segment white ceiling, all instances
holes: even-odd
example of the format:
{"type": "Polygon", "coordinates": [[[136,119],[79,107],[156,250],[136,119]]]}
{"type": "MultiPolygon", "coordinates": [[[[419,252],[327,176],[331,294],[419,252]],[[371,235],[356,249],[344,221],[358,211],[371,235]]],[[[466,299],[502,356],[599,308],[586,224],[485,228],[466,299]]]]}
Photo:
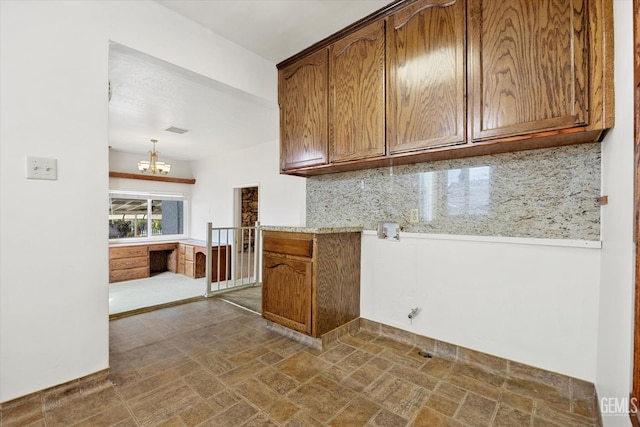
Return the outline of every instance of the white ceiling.
{"type": "Polygon", "coordinates": [[[263,57],[275,64],[285,59],[390,3],[390,0],[155,0],[160,4],[263,57]]]}
{"type": "Polygon", "coordinates": [[[151,139],[157,139],[156,149],[160,152],[160,161],[165,157],[177,159],[189,160],[207,157],[228,149],[240,149],[250,145],[278,139],[278,112],[277,105],[137,51],[114,43],[110,47],[109,68],[109,78],[112,96],[109,105],[109,144],[115,150],[134,153],[145,153],[152,148],[151,139]],[[170,133],[164,130],[172,126],[188,130],[185,134],[170,133]]]}
{"type": "MultiPolygon", "coordinates": [[[[150,139],[156,139],[160,157],[190,160],[211,156],[217,153],[274,140],[278,138],[278,110],[276,105],[161,60],[118,44],[111,44],[109,63],[109,77],[112,89],[112,96],[109,107],[110,146],[116,150],[133,153],[146,153],[151,147],[150,139]],[[189,129],[188,133],[180,135],[164,131],[171,126],[189,129]]],[[[276,64],[391,2],[387,0],[155,0],[160,4],[197,23],[276,64]]]]}

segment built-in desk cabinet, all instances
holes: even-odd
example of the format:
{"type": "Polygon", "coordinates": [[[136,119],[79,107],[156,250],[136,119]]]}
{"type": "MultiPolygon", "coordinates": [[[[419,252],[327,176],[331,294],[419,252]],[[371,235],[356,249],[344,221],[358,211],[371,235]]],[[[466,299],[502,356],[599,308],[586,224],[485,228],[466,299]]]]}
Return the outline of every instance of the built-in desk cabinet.
{"type": "Polygon", "coordinates": [[[148,250],[147,246],[127,246],[125,247],[118,247],[110,248],[109,253],[110,283],[128,280],[131,280],[149,277],[149,263],[148,250]]]}
{"type": "MultiPolygon", "coordinates": [[[[177,242],[162,243],[139,244],[127,246],[113,246],[109,250],[110,283],[149,277],[153,272],[169,271],[193,278],[201,278],[206,276],[206,247],[200,244],[177,242]]],[[[211,265],[212,263],[212,282],[221,281],[231,277],[231,245],[222,245],[212,247],[211,265]]]]}
{"type": "MultiPolygon", "coordinates": [[[[177,273],[182,274],[194,278],[201,278],[206,276],[206,246],[184,243],[180,242],[178,246],[178,262],[177,273]]],[[[231,246],[227,245],[216,246],[212,246],[211,261],[211,266],[212,282],[226,280],[231,277],[231,246]]]]}
{"type": "Polygon", "coordinates": [[[549,147],[599,141],[614,123],[613,62],[613,10],[611,1],[565,0],[529,1],[513,0],[406,0],[393,3],[279,64],[279,98],[281,117],[281,173],[304,176],[549,147]],[[329,86],[329,103],[326,94],[326,81],[329,86]],[[329,127],[329,145],[325,141],[329,127]]]}
{"type": "Polygon", "coordinates": [[[262,315],[266,319],[314,337],[318,337],[350,321],[359,317],[360,297],[360,254],[361,232],[317,234],[273,231],[263,231],[262,315]]]}

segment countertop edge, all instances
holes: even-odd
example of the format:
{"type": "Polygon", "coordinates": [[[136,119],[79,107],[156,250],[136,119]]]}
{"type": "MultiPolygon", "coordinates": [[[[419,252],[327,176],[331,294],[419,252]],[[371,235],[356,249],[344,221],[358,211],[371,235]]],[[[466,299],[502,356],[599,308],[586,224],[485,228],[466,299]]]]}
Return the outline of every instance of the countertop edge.
{"type": "Polygon", "coordinates": [[[260,226],[261,230],[266,231],[293,232],[301,233],[324,234],[340,233],[355,232],[362,232],[364,227],[313,227],[291,226],[260,226]]]}

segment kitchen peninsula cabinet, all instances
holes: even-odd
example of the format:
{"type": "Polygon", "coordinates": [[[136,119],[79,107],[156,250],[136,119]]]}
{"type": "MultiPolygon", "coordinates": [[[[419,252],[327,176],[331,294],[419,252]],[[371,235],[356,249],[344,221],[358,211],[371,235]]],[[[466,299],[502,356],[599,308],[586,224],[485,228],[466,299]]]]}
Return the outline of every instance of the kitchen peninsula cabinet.
{"type": "Polygon", "coordinates": [[[262,314],[264,318],[294,330],[316,338],[350,321],[359,317],[360,295],[360,254],[361,232],[322,232],[322,230],[310,230],[313,232],[280,231],[274,230],[264,230],[263,236],[262,314]]]}
{"type": "Polygon", "coordinates": [[[387,24],[387,131],[387,143],[390,154],[426,149],[434,147],[465,143],[466,107],[465,91],[466,83],[465,55],[466,35],[465,4],[460,0],[453,2],[439,2],[432,0],[420,0],[389,16],[387,24]]]}
{"type": "Polygon", "coordinates": [[[517,151],[599,141],[614,124],[613,61],[613,1],[569,0],[402,0],[393,3],[278,64],[281,113],[281,173],[305,176],[517,151]],[[329,50],[329,105],[325,97],[308,94],[313,85],[322,86],[320,76],[310,83],[291,83],[295,70],[324,56],[329,50]],[[318,118],[328,111],[329,141],[328,156],[308,154],[317,151],[307,136],[317,129],[324,129],[319,120],[291,120],[291,113],[313,111],[318,118]],[[384,34],[384,68],[379,67],[381,30],[384,34]],[[384,101],[384,120],[380,122],[380,98],[384,101]],[[375,137],[382,127],[386,130],[381,140],[375,137]],[[381,97],[380,75],[385,76],[381,97]],[[305,102],[304,107],[290,107],[305,102]],[[304,138],[291,138],[298,133],[304,138]]]}
{"type": "Polygon", "coordinates": [[[378,21],[340,40],[331,46],[329,52],[329,68],[330,96],[329,109],[330,161],[335,162],[381,156],[385,154],[385,91],[384,87],[385,65],[385,44],[384,21],[378,21]]]}
{"type": "Polygon", "coordinates": [[[280,109],[280,119],[281,141],[280,148],[281,170],[287,170],[304,167],[326,164],[328,157],[328,126],[327,122],[328,110],[327,102],[328,92],[328,74],[327,49],[323,49],[298,61],[279,71],[278,80],[278,94],[280,109]]]}

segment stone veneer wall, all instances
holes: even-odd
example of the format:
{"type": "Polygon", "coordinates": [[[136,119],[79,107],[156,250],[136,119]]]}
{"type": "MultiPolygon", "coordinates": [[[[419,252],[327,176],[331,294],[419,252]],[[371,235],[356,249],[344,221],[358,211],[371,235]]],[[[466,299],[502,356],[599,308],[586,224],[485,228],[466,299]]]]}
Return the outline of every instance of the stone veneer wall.
{"type": "MultiPolygon", "coordinates": [[[[247,187],[241,189],[241,201],[242,205],[241,222],[241,227],[253,227],[258,220],[258,187],[247,187]]],[[[244,234],[245,248],[249,243],[253,248],[254,244],[255,233],[250,234],[249,230],[245,230],[244,234]]]]}
{"type": "Polygon", "coordinates": [[[601,173],[601,143],[592,143],[563,147],[392,167],[311,177],[307,179],[306,221],[308,227],[362,226],[366,230],[376,230],[379,221],[399,223],[404,232],[588,240],[600,240],[600,208],[596,200],[600,195],[601,173]],[[418,209],[419,222],[410,224],[411,209],[418,209]]]}

